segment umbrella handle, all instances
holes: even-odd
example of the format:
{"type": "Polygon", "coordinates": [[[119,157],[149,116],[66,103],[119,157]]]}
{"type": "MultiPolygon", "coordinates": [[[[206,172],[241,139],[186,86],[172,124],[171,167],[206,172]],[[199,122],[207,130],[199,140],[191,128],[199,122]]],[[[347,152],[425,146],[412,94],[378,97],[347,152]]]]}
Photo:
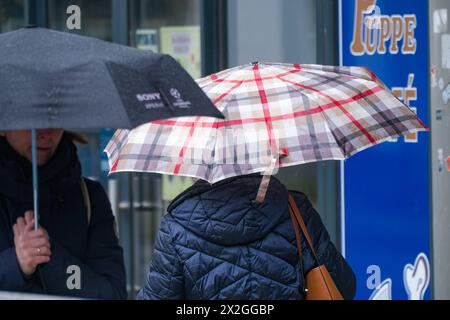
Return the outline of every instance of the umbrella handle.
{"type": "Polygon", "coordinates": [[[255,203],[260,204],[264,201],[267,191],[270,180],[270,178],[274,173],[276,167],[277,169],[278,165],[278,161],[283,158],[287,157],[289,153],[287,149],[282,149],[279,154],[279,158],[277,160],[277,157],[272,158],[271,162],[269,166],[263,174],[263,177],[260,183],[256,199],[254,201],[255,203]]]}
{"type": "Polygon", "coordinates": [[[271,162],[269,166],[263,174],[262,180],[261,180],[256,199],[254,201],[255,203],[260,204],[264,201],[267,191],[270,180],[270,178],[272,175],[276,167],[276,165],[278,161],[276,158],[272,158],[271,162]]]}
{"type": "Polygon", "coordinates": [[[264,202],[265,196],[267,192],[268,186],[270,181],[271,175],[268,175],[264,174],[261,181],[258,191],[256,199],[254,201],[255,203],[260,204],[264,202]]]}
{"type": "Polygon", "coordinates": [[[32,129],[32,163],[33,185],[33,197],[34,215],[34,219],[35,229],[36,231],[39,227],[38,218],[39,220],[38,195],[38,175],[37,160],[37,156],[36,129],[32,129]]]}

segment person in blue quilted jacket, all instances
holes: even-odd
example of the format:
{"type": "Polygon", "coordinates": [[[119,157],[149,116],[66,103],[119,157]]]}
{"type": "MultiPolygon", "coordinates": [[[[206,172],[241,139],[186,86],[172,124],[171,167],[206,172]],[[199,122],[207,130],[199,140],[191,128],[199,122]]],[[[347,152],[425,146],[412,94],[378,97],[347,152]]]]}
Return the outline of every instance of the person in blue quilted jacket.
{"type": "MultiPolygon", "coordinates": [[[[270,181],[265,200],[262,204],[254,203],[262,175],[255,174],[226,179],[212,185],[200,180],[173,200],[162,222],[156,241],[155,249],[146,281],[137,299],[264,299],[268,300],[281,299],[304,299],[303,284],[303,275],[314,267],[314,260],[306,242],[302,244],[303,252],[303,269],[301,271],[293,226],[288,209],[288,191],[284,185],[273,176],[270,181]]],[[[325,264],[344,299],[352,299],[355,294],[356,281],[353,271],[331,241],[329,235],[317,213],[305,195],[299,192],[291,192],[299,208],[315,246],[320,262],[325,264]]]]}

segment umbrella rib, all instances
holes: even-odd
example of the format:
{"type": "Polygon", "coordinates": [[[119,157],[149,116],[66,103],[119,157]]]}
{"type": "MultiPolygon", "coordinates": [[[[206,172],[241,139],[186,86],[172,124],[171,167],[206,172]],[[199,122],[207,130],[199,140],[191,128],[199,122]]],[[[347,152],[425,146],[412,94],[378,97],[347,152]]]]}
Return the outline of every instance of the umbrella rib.
{"type": "Polygon", "coordinates": [[[278,77],[281,81],[287,82],[294,85],[302,88],[308,90],[312,91],[326,97],[327,98],[331,101],[332,101],[332,105],[339,108],[351,121],[366,137],[374,146],[376,143],[376,141],[369,132],[367,132],[361,124],[346,110],[340,102],[334,99],[330,96],[321,91],[308,86],[285,79],[278,77]]]}
{"type": "MultiPolygon", "coordinates": [[[[179,154],[179,159],[176,165],[174,170],[174,174],[179,174],[180,169],[185,151],[189,143],[192,138],[196,125],[196,124],[201,117],[197,117],[193,122],[188,125],[191,127],[187,137],[179,154]]],[[[244,81],[237,81],[236,85],[232,86],[229,90],[221,95],[213,101],[217,108],[217,103],[230,94],[234,90],[241,85],[244,81]]],[[[179,121],[174,121],[166,120],[168,121],[161,120],[159,121],[154,121],[154,123],[162,125],[179,125],[179,121]]],[[[209,123],[205,126],[204,124],[200,122],[200,127],[207,127],[211,126],[211,127],[216,129],[218,128],[217,121],[213,122],[214,123],[209,123]]],[[[209,77],[213,80],[218,76],[214,74],[209,77]]],[[[184,126],[188,122],[183,122],[182,126],[184,126]]]]}
{"type": "MultiPolygon", "coordinates": [[[[212,102],[216,105],[216,103],[217,103],[227,96],[229,96],[231,92],[239,87],[244,81],[245,80],[241,80],[228,90],[212,102]]],[[[222,121],[224,121],[223,119],[222,121]]]]}
{"type": "Polygon", "coordinates": [[[197,121],[198,121],[200,117],[196,117],[191,126],[187,137],[186,138],[182,148],[181,149],[179,153],[179,156],[177,164],[175,166],[173,173],[174,175],[178,175],[182,164],[182,160],[186,149],[193,136],[193,135],[196,125],[195,125],[197,121]]]}
{"type": "MultiPolygon", "coordinates": [[[[189,143],[193,136],[195,128],[196,128],[196,124],[200,119],[202,117],[196,117],[194,121],[192,122],[190,130],[181,150],[180,149],[179,157],[178,161],[174,169],[174,175],[178,175],[182,164],[182,159],[189,143]]],[[[241,85],[243,81],[241,81],[232,87],[226,92],[213,101],[214,105],[217,107],[216,103],[217,103],[221,100],[227,96],[234,90],[241,85]]],[[[216,120],[212,123],[211,124],[213,129],[217,129],[218,127],[218,120],[216,120]]],[[[165,122],[163,121],[158,121],[161,122],[165,122]]],[[[177,121],[175,121],[176,125],[177,121]]],[[[224,120],[219,120],[222,121],[224,120]]]]}
{"type": "MultiPolygon", "coordinates": [[[[233,86],[226,92],[213,101],[214,105],[215,105],[220,101],[227,96],[229,96],[231,92],[241,86],[243,82],[243,80],[233,86]]],[[[217,136],[219,128],[219,124],[225,121],[226,120],[215,120],[213,124],[213,129],[215,129],[215,133],[216,133],[214,140],[214,145],[212,151],[215,157],[216,152],[215,151],[217,143],[217,136]]],[[[209,175],[210,175],[212,171],[210,166],[208,166],[208,171],[209,175]]],[[[210,176],[207,176],[208,180],[209,180],[210,176]]],[[[214,163],[214,159],[212,159],[213,161],[214,163]]]]}
{"type": "MultiPolygon", "coordinates": [[[[372,81],[376,82],[375,81],[374,79],[368,79],[368,78],[356,75],[337,72],[334,71],[332,72],[338,75],[336,78],[342,77],[340,78],[346,78],[354,80],[357,80],[372,81]]],[[[321,77],[325,77],[317,72],[313,72],[315,71],[319,71],[330,72],[328,71],[313,69],[307,70],[309,69],[304,67],[302,70],[303,72],[311,75],[321,77]]]]}
{"type": "MultiPolygon", "coordinates": [[[[389,118],[386,114],[386,110],[381,110],[377,104],[376,104],[365,96],[366,97],[362,97],[362,98],[372,109],[376,111],[391,128],[393,128],[396,133],[400,135],[401,133],[401,129],[399,129],[394,121],[394,119],[389,119],[389,118]]],[[[360,91],[354,87],[343,81],[337,80],[333,80],[336,82],[345,87],[349,90],[356,92],[360,91]]],[[[387,132],[385,126],[381,126],[381,129],[382,128],[387,132]]],[[[325,79],[327,77],[321,76],[325,79]]]]}
{"type": "Polygon", "coordinates": [[[124,139],[129,139],[128,138],[128,135],[123,133],[128,132],[129,132],[129,130],[123,129],[117,129],[114,135],[105,148],[104,152],[106,152],[108,156],[110,168],[110,173],[111,173],[117,170],[117,168],[120,158],[120,152],[122,148],[123,145],[125,144],[124,139]],[[115,156],[116,158],[117,159],[113,160],[115,156]],[[124,138],[123,140],[122,137],[124,138]]]}
{"type": "MultiPolygon", "coordinates": [[[[332,103],[327,103],[308,110],[297,111],[293,113],[275,116],[272,116],[272,121],[276,121],[290,119],[308,115],[318,113],[331,108],[336,107],[335,103],[331,102],[332,103]]],[[[201,123],[197,126],[204,127],[212,127],[217,126],[218,128],[226,126],[238,125],[243,124],[249,123],[264,122],[265,118],[252,118],[246,119],[228,120],[230,121],[223,120],[219,122],[209,123],[201,123]]],[[[384,90],[379,86],[358,94],[347,99],[335,101],[340,104],[345,104],[356,100],[361,99],[376,93],[382,90],[384,90]]],[[[194,123],[187,121],[165,120],[157,120],[151,122],[155,124],[176,126],[189,127],[194,123]]]]}
{"type": "MultiPolygon", "coordinates": [[[[322,74],[318,74],[306,71],[303,72],[311,74],[317,77],[325,80],[325,82],[332,81],[341,85],[349,90],[354,92],[356,94],[355,97],[362,93],[360,90],[352,86],[346,82],[339,79],[339,77],[334,77],[326,76],[322,74]]],[[[379,114],[396,132],[398,134],[400,134],[400,129],[398,129],[396,125],[387,118],[384,111],[380,110],[380,108],[369,99],[365,95],[360,97],[379,114]]],[[[352,77],[356,79],[361,79],[370,82],[370,80],[365,79],[352,76],[346,76],[348,77],[352,77]]],[[[372,75],[372,81],[374,74],[370,70],[365,70],[372,75]]],[[[367,86],[364,87],[367,88],[367,86]]],[[[365,69],[367,68],[362,68],[365,69]]]]}
{"type": "MultiPolygon", "coordinates": [[[[222,79],[218,78],[216,74],[214,74],[210,76],[210,77],[213,82],[220,83],[250,83],[255,81],[254,79],[236,80],[230,80],[223,78],[222,79]]],[[[286,76],[292,74],[298,73],[303,70],[299,69],[296,69],[284,72],[277,75],[264,77],[260,77],[261,81],[263,81],[275,79],[280,76],[286,76]]]]}
{"type": "Polygon", "coordinates": [[[264,86],[259,69],[259,65],[255,64],[253,67],[254,76],[254,80],[257,86],[259,92],[259,96],[263,107],[263,111],[268,135],[269,139],[269,143],[273,158],[276,154],[277,150],[274,150],[275,146],[274,147],[275,139],[273,135],[272,120],[270,112],[268,105],[268,102],[264,86]]]}

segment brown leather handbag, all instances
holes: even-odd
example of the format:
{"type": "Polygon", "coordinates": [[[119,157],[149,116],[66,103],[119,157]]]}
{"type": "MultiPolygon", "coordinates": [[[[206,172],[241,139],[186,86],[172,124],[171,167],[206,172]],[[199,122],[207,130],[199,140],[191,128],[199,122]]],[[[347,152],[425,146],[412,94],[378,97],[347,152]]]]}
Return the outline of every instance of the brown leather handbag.
{"type": "Polygon", "coordinates": [[[302,271],[303,273],[302,245],[300,237],[299,226],[301,228],[303,235],[307,242],[311,250],[317,266],[310,270],[306,275],[305,279],[306,289],[305,287],[306,295],[306,300],[343,300],[342,296],[325,266],[320,263],[315,251],[311,238],[293,197],[289,194],[289,210],[294,228],[300,262],[302,266],[302,271]]]}

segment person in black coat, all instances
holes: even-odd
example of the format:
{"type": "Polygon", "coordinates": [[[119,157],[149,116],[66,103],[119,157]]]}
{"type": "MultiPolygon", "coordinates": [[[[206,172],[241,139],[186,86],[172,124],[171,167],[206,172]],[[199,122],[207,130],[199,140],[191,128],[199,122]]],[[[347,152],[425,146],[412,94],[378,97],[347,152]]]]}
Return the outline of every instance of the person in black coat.
{"type": "Polygon", "coordinates": [[[156,240],[155,249],[144,286],[138,295],[138,299],[233,299],[237,300],[256,299],[270,300],[275,299],[305,299],[304,276],[316,265],[306,241],[302,242],[303,262],[300,264],[293,227],[288,208],[288,195],[292,194],[310,234],[320,262],[326,266],[342,295],[346,299],[353,299],[356,289],[356,278],[351,268],[333,244],[321,219],[306,196],[299,192],[290,191],[277,179],[272,176],[264,202],[260,204],[254,203],[262,176],[257,174],[230,178],[211,185],[201,180],[175,198],[169,206],[167,215],[163,218],[156,240]]]}
{"type": "Polygon", "coordinates": [[[83,178],[75,144],[64,129],[37,130],[37,159],[38,163],[40,230],[34,230],[31,155],[31,134],[29,130],[0,132],[0,291],[7,291],[33,293],[96,299],[125,299],[127,295],[123,253],[114,230],[114,218],[107,195],[99,183],[83,178]]]}

